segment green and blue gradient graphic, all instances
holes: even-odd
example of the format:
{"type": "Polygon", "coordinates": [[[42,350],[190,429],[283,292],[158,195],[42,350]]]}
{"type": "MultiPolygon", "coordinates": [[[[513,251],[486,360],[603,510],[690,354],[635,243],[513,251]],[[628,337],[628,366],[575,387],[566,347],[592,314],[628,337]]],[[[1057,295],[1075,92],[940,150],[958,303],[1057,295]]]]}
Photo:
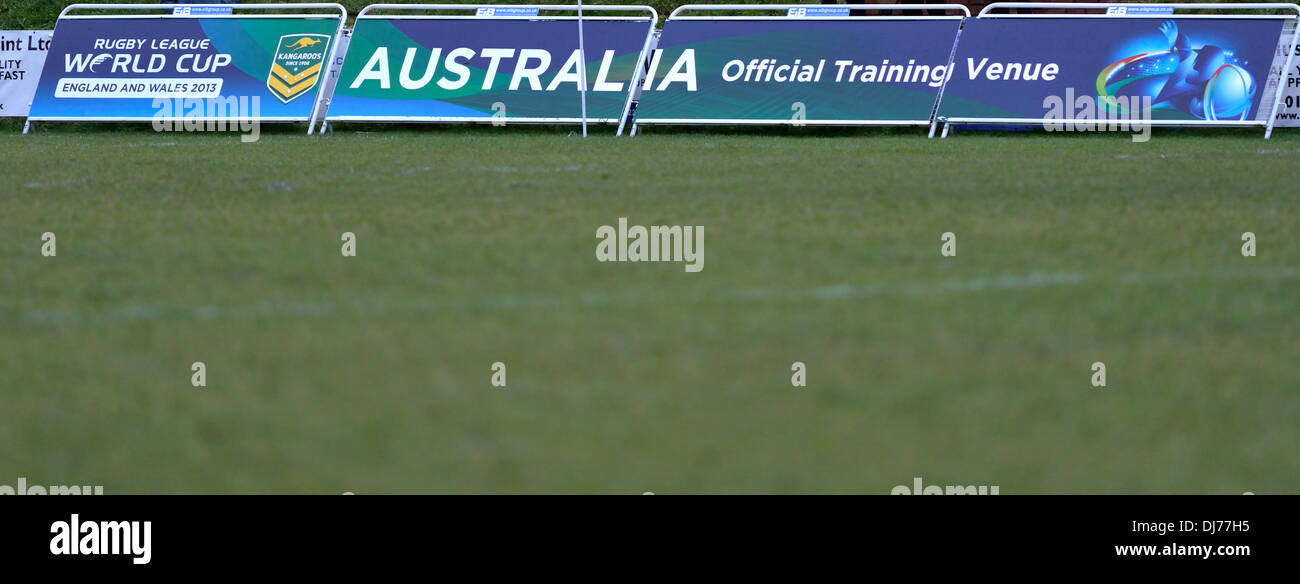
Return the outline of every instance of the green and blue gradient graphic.
{"type": "MultiPolygon", "coordinates": [[[[366,17],[357,21],[328,113],[330,120],[447,120],[482,121],[500,117],[510,120],[575,120],[581,117],[580,88],[577,82],[564,81],[547,90],[578,47],[577,20],[423,19],[392,17],[366,17]],[[521,81],[514,90],[509,87],[524,50],[535,56],[544,51],[550,61],[539,77],[541,89],[533,89],[528,81],[521,81]],[[374,79],[356,80],[366,70],[377,71],[376,54],[381,48],[386,50],[387,86],[374,79]],[[436,69],[425,85],[406,87],[400,81],[408,53],[412,55],[406,76],[411,82],[424,78],[435,50],[439,56],[433,63],[436,69]],[[513,51],[512,56],[500,58],[492,79],[487,79],[492,59],[483,55],[484,48],[513,51]],[[461,84],[460,76],[448,67],[448,57],[459,48],[461,56],[455,61],[468,69],[468,80],[461,84]]],[[[585,51],[588,83],[587,112],[592,121],[616,122],[622,114],[636,65],[649,31],[650,19],[591,19],[584,21],[585,51]],[[617,86],[617,91],[595,85],[606,56],[610,55],[605,82],[617,86]]],[[[537,67],[541,62],[532,58],[525,67],[537,67]]]]}
{"type": "MultiPolygon", "coordinates": [[[[1097,100],[1113,97],[1151,98],[1150,119],[1195,122],[1261,119],[1269,110],[1260,103],[1282,30],[1281,18],[1073,18],[992,18],[968,20],[956,53],[954,77],[945,89],[939,115],[948,118],[977,119],[983,118],[1041,120],[1049,113],[1044,100],[1072,95],[1097,100]],[[988,78],[988,67],[994,64],[1032,73],[1033,79],[988,78]],[[1050,64],[1056,71],[1049,80],[1040,75],[1050,64]]],[[[1066,104],[1066,119],[1073,119],[1077,104],[1066,104]]]]}
{"type": "Polygon", "coordinates": [[[958,28],[958,20],[801,20],[797,19],[745,20],[710,19],[706,20],[669,20],[665,25],[652,87],[643,93],[637,111],[638,124],[668,120],[703,121],[733,120],[754,123],[789,123],[800,106],[807,121],[830,123],[895,122],[929,122],[958,28]],[[774,68],[793,64],[821,66],[821,77],[809,82],[743,79],[727,80],[723,74],[728,68],[734,74],[737,61],[747,67],[752,61],[770,59],[774,68]],[[899,64],[918,74],[923,66],[927,72],[922,81],[909,76],[902,81],[861,81],[862,69],[854,80],[848,78],[853,65],[881,68],[899,64]],[[697,87],[692,91],[685,83],[663,83],[685,52],[693,50],[697,87]],[[837,82],[838,62],[851,61],[837,82]]]}
{"type": "Polygon", "coordinates": [[[153,98],[111,98],[55,97],[60,81],[67,78],[91,78],[122,82],[183,78],[202,80],[218,78],[222,81],[221,98],[259,97],[260,101],[260,118],[272,120],[307,120],[310,116],[320,84],[303,97],[286,104],[275,98],[267,88],[267,82],[280,39],[285,35],[320,34],[332,39],[338,27],[338,17],[196,18],[95,18],[79,17],[62,19],[57,23],[52,43],[33,102],[30,117],[35,120],[96,119],[151,120],[157,111],[153,98]],[[202,62],[221,54],[230,55],[231,63],[215,72],[180,72],[175,68],[182,56],[202,62]],[[155,72],[113,68],[112,62],[124,54],[144,69],[154,55],[165,57],[166,68],[155,72]],[[68,60],[80,56],[108,56],[92,71],[69,71],[68,60]],[[154,43],[179,40],[198,41],[205,39],[211,41],[207,49],[154,49],[154,43]],[[144,40],[144,46],[128,48],[96,47],[96,40],[111,42],[144,40]]]}

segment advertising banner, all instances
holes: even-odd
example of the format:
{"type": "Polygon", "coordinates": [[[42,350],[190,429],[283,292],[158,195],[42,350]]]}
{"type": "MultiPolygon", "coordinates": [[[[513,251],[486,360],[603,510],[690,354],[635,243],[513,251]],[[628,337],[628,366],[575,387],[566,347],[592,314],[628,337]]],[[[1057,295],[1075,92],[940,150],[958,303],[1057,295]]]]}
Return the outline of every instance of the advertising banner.
{"type": "MultiPolygon", "coordinates": [[[[339,82],[331,100],[328,121],[527,122],[574,123],[582,121],[580,94],[582,73],[577,19],[568,16],[536,17],[536,9],[522,16],[508,7],[479,10],[475,16],[360,15],[356,21],[339,82]]],[[[588,120],[599,123],[617,123],[622,117],[654,21],[651,9],[638,7],[646,11],[645,17],[587,17],[582,20],[585,40],[588,120]]]]}
{"type": "Polygon", "coordinates": [[[1283,70],[1279,76],[1283,94],[1275,122],[1276,127],[1300,127],[1300,46],[1292,46],[1293,36],[1295,29],[1295,23],[1288,23],[1284,30],[1274,61],[1282,63],[1276,66],[1283,70]],[[1288,55],[1292,56],[1291,62],[1288,66],[1283,59],[1288,55]]]}
{"type": "Polygon", "coordinates": [[[642,90],[636,117],[636,124],[843,124],[929,124],[940,86],[944,84],[961,17],[868,19],[864,17],[828,19],[729,17],[668,19],[642,90]]]}
{"type": "Polygon", "coordinates": [[[0,117],[22,117],[28,114],[29,105],[33,97],[49,47],[52,35],[52,31],[0,31],[0,117]]]}
{"type": "Polygon", "coordinates": [[[1281,17],[1167,16],[1121,17],[1094,17],[976,18],[967,21],[957,48],[952,80],[945,87],[938,114],[941,121],[1022,121],[1095,120],[1105,117],[1144,114],[1153,125],[1240,124],[1265,124],[1274,104],[1265,91],[1285,20],[1281,17]]]}
{"type": "Polygon", "coordinates": [[[312,113],[333,43],[341,22],[341,16],[138,16],[65,16],[58,21],[29,120],[64,120],[145,121],[154,119],[162,107],[171,107],[175,117],[222,118],[233,117],[229,107],[212,107],[239,103],[237,115],[247,111],[250,98],[260,101],[257,119],[265,121],[307,121],[312,113]],[[201,114],[158,102],[174,100],[205,109],[201,114]]]}

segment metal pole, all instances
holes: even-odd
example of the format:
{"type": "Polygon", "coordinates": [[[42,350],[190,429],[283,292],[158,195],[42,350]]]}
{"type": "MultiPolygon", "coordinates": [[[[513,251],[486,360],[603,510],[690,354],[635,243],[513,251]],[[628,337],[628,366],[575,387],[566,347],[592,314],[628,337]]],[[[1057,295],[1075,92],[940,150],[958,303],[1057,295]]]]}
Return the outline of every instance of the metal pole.
{"type": "Polygon", "coordinates": [[[578,0],[578,27],[580,62],[580,74],[581,82],[580,93],[582,125],[582,133],[583,137],[587,137],[587,108],[586,103],[587,81],[587,61],[585,57],[585,46],[583,28],[583,14],[582,1],[578,0]]]}
{"type": "Polygon", "coordinates": [[[1300,42],[1300,17],[1298,17],[1285,62],[1281,75],[1278,81],[1278,85],[1274,101],[1267,120],[1265,139],[1269,139],[1273,130],[1278,110],[1284,94],[1286,90],[1286,86],[1290,73],[1292,60],[1295,54],[1297,43],[1300,42]]]}

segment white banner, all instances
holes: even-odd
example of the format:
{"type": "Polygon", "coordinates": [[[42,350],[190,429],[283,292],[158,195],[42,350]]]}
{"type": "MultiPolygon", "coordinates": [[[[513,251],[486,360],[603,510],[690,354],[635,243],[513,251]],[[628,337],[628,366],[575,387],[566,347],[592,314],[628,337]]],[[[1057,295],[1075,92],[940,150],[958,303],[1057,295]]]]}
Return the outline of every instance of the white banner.
{"type": "Polygon", "coordinates": [[[1295,51],[1295,56],[1291,58],[1290,67],[1282,77],[1282,96],[1277,112],[1275,127],[1300,127],[1300,48],[1289,46],[1294,32],[1294,24],[1290,24],[1284,28],[1278,49],[1277,56],[1274,62],[1277,68],[1285,67],[1285,59],[1288,53],[1295,51]]]}
{"type": "Polygon", "coordinates": [[[328,72],[321,90],[321,95],[324,96],[322,110],[319,115],[319,119],[324,119],[331,99],[339,78],[347,50],[350,44],[352,28],[345,28],[343,33],[337,40],[334,60],[328,68],[328,72]]]}
{"type": "Polygon", "coordinates": [[[36,89],[52,36],[52,31],[0,31],[0,117],[27,117],[30,104],[36,89]]]}

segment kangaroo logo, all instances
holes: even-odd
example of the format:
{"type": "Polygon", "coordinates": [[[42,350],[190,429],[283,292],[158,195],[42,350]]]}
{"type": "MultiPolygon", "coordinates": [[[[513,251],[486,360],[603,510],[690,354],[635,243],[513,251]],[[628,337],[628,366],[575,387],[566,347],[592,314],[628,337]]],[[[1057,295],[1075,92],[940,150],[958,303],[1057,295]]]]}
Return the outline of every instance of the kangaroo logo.
{"type": "Polygon", "coordinates": [[[323,34],[295,34],[282,36],[279,41],[267,80],[267,88],[277,99],[286,104],[310,92],[318,83],[321,71],[328,56],[327,51],[331,37],[323,34]]]}
{"type": "Polygon", "coordinates": [[[290,50],[298,50],[311,47],[323,42],[322,40],[308,37],[303,37],[286,48],[290,50]]]}

